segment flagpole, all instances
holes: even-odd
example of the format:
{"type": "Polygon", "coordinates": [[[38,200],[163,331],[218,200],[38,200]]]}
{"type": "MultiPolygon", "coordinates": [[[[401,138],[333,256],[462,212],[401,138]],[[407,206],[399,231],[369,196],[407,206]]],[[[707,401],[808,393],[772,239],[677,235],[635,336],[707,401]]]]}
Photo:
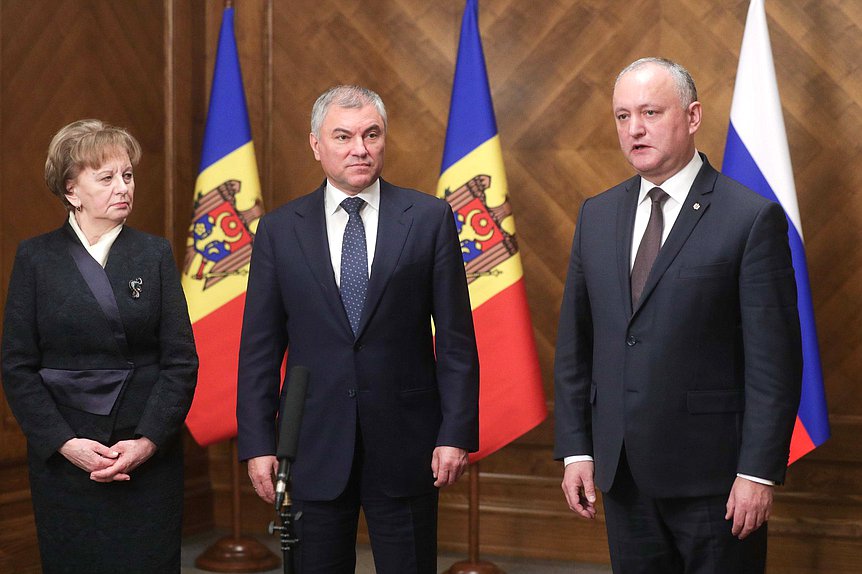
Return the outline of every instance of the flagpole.
{"type": "Polygon", "coordinates": [[[547,415],[541,376],[523,280],[523,271],[515,237],[507,182],[479,28],[479,0],[466,0],[462,17],[445,143],[437,194],[450,203],[457,222],[465,267],[473,268],[468,279],[475,327],[479,360],[482,365],[480,380],[479,407],[482,418],[479,433],[479,449],[469,470],[468,560],[455,563],[447,574],[502,574],[502,570],[492,563],[479,559],[479,459],[499,449],[540,423],[547,415]],[[483,222],[481,234],[477,234],[472,222],[474,216],[483,222]],[[506,321],[496,320],[500,313],[506,313],[506,321]],[[501,247],[508,253],[500,259],[501,247]]]}
{"type": "Polygon", "coordinates": [[[238,456],[237,439],[233,437],[230,441],[230,454],[232,470],[231,495],[231,514],[232,532],[230,536],[222,537],[205,550],[195,561],[195,567],[202,569],[217,572],[263,572],[277,568],[281,563],[279,558],[263,544],[254,538],[241,536],[240,467],[238,456]]]}
{"type": "Polygon", "coordinates": [[[282,561],[259,540],[241,535],[241,466],[239,460],[235,421],[235,403],[223,399],[226,393],[236,394],[236,362],[225,359],[224,349],[237,346],[241,324],[241,312],[236,303],[247,289],[247,274],[239,273],[250,261],[254,221],[262,215],[260,187],[234,30],[234,1],[225,0],[213,71],[208,112],[194,202],[195,210],[189,232],[192,239],[187,251],[182,281],[185,290],[200,357],[199,384],[186,424],[199,444],[205,445],[230,438],[231,488],[231,533],[215,542],[196,559],[196,567],[217,572],[258,572],[277,568],[282,561]],[[196,247],[196,238],[210,233],[205,222],[215,217],[215,211],[230,218],[241,233],[242,243],[232,242],[232,256],[238,256],[228,264],[196,247]],[[204,293],[217,282],[220,288],[204,293]]]}
{"type": "Polygon", "coordinates": [[[470,464],[469,473],[468,543],[468,560],[455,563],[448,569],[447,574],[506,574],[493,563],[479,559],[479,473],[479,461],[470,464]]]}

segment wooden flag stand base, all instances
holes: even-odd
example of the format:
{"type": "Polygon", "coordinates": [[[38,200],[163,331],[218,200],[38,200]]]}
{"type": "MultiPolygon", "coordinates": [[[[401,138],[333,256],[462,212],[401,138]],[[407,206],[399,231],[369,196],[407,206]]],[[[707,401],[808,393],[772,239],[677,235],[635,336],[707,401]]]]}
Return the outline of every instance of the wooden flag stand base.
{"type": "Polygon", "coordinates": [[[504,574],[506,573],[491,562],[479,560],[479,463],[478,461],[469,466],[469,533],[468,560],[455,563],[445,572],[449,574],[504,574]]]}
{"type": "Polygon", "coordinates": [[[281,564],[280,559],[263,544],[254,538],[240,536],[240,487],[239,483],[240,465],[238,460],[237,441],[234,437],[231,441],[232,479],[232,535],[221,538],[204,551],[195,561],[196,568],[217,572],[233,572],[237,573],[252,572],[260,572],[275,569],[281,564]]]}

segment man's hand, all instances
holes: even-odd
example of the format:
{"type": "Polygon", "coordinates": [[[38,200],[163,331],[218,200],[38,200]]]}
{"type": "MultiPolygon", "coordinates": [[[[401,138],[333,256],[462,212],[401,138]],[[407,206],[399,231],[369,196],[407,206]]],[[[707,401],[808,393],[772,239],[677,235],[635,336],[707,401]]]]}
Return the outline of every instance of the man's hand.
{"type": "Polygon", "coordinates": [[[596,497],[594,482],[594,462],[590,461],[572,462],[565,467],[563,481],[561,485],[570,509],[587,519],[594,519],[596,515],[595,503],[596,497]]]}
{"type": "Polygon", "coordinates": [[[252,458],[248,460],[248,473],[255,491],[260,498],[270,504],[274,504],[275,498],[274,478],[278,468],[278,459],[273,455],[267,455],[252,458]]]}
{"type": "Polygon", "coordinates": [[[743,478],[737,477],[734,482],[726,506],[727,512],[725,517],[726,521],[732,519],[732,534],[742,540],[757,529],[769,519],[773,500],[773,486],[759,483],[743,478]]]}
{"type": "Polygon", "coordinates": [[[468,463],[468,454],[466,450],[459,448],[447,446],[439,446],[434,449],[431,464],[431,468],[435,479],[434,486],[438,488],[454,484],[466,470],[468,463]]]}
{"type": "Polygon", "coordinates": [[[98,482],[126,481],[131,479],[130,473],[151,457],[157,450],[156,445],[149,439],[145,437],[135,439],[119,441],[112,446],[111,450],[120,454],[111,466],[91,472],[90,479],[98,482]]]}
{"type": "Polygon", "coordinates": [[[65,442],[58,451],[63,456],[76,466],[88,472],[91,472],[104,469],[113,465],[120,453],[115,451],[100,443],[89,439],[79,438],[73,438],[65,442]]]}

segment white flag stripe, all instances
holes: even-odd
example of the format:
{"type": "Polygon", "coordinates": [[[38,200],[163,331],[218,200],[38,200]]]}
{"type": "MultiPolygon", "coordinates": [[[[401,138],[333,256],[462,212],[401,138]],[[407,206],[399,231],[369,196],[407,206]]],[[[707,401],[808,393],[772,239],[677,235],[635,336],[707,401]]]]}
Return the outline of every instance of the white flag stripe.
{"type": "Polygon", "coordinates": [[[802,239],[802,230],[790,158],[768,31],[764,4],[764,0],[751,0],[742,43],[730,116],[731,123],[775,194],[802,239]]]}

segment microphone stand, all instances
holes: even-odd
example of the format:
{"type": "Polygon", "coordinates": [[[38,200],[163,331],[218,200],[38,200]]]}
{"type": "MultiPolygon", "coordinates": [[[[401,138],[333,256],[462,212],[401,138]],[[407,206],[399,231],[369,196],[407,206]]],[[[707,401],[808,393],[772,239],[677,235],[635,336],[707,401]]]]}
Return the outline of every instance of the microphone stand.
{"type": "MultiPolygon", "coordinates": [[[[269,532],[272,534],[278,531],[280,536],[284,574],[294,574],[295,570],[293,551],[300,541],[294,530],[294,518],[292,512],[292,503],[290,495],[290,474],[291,464],[297,455],[300,426],[309,377],[308,369],[297,366],[290,370],[289,381],[285,383],[286,392],[279,418],[279,439],[276,454],[278,461],[275,485],[275,510],[280,520],[280,525],[276,526],[274,522],[270,523],[269,532]]],[[[296,520],[301,519],[301,512],[296,515],[296,520]]]]}
{"type": "MultiPolygon", "coordinates": [[[[295,574],[295,567],[293,555],[294,549],[300,542],[294,530],[294,520],[289,484],[290,464],[287,460],[285,477],[278,477],[280,483],[284,479],[285,488],[283,492],[276,491],[276,502],[275,509],[280,522],[277,526],[274,521],[270,522],[268,530],[270,534],[279,533],[280,545],[283,555],[283,574],[295,574]]],[[[301,512],[294,517],[298,520],[301,516],[301,512]]]]}

